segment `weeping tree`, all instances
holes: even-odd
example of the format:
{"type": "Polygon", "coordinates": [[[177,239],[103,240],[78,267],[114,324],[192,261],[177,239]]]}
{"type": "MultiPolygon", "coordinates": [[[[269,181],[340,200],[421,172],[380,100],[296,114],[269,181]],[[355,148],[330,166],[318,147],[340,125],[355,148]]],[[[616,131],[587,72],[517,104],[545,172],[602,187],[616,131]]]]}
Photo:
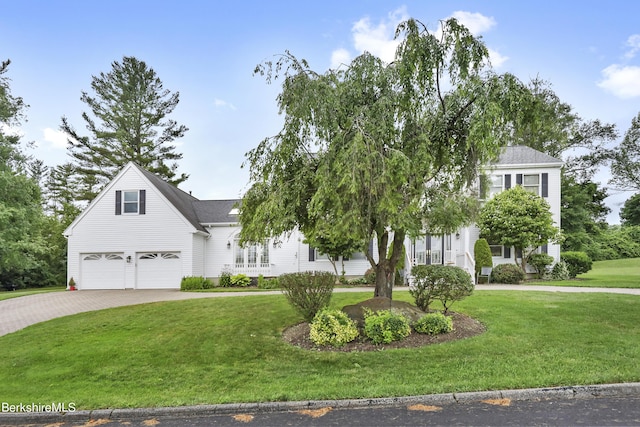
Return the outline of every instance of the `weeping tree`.
{"type": "Polygon", "coordinates": [[[399,24],[395,37],[400,41],[395,60],[389,64],[366,52],[356,58],[346,67],[320,73],[311,69],[308,63],[287,51],[276,59],[259,64],[254,71],[271,83],[281,78],[282,90],[277,99],[285,124],[277,135],[266,138],[246,156],[251,182],[242,202],[240,217],[242,242],[253,242],[276,236],[286,236],[298,228],[310,241],[353,243],[363,252],[376,272],[375,296],[392,297],[395,269],[402,255],[405,237],[421,235],[426,229],[432,233],[449,233],[468,223],[474,206],[468,191],[477,180],[479,167],[496,159],[502,146],[508,139],[510,118],[525,87],[511,75],[497,75],[491,71],[486,46],[453,18],[442,22],[440,32],[431,32],[421,23],[413,19],[399,24]],[[378,245],[368,245],[373,238],[378,245]]]}

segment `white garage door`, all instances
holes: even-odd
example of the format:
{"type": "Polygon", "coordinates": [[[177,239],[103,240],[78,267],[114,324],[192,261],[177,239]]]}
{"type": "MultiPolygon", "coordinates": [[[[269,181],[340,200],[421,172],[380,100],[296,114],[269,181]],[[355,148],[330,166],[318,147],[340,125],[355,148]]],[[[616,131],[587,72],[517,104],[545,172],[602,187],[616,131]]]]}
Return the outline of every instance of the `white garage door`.
{"type": "Polygon", "coordinates": [[[141,253],[137,254],[137,274],[136,289],[179,289],[182,276],[182,262],[180,252],[151,252],[147,253],[141,253]]]}
{"type": "Polygon", "coordinates": [[[122,253],[89,253],[81,255],[81,275],[78,287],[83,290],[90,289],[124,289],[124,275],[125,261],[122,253]]]}

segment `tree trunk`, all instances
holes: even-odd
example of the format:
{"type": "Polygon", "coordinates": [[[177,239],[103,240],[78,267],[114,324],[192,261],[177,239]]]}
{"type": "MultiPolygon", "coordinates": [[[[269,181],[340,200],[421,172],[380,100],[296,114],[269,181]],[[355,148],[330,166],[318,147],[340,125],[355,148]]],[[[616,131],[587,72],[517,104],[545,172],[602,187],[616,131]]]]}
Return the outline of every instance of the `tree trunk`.
{"type": "Polygon", "coordinates": [[[374,294],[375,297],[384,297],[392,299],[392,293],[395,282],[395,270],[399,260],[404,253],[402,246],[404,243],[405,232],[401,231],[394,233],[392,244],[393,249],[389,258],[387,257],[388,233],[384,231],[378,240],[378,248],[379,260],[376,266],[376,286],[374,294]]]}

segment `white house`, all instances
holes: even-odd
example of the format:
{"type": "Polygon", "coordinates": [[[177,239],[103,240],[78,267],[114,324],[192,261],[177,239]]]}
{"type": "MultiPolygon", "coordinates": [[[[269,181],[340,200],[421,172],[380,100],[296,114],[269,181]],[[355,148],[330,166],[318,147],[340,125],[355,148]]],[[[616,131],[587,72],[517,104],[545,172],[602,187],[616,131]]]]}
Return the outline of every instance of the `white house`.
{"type": "MultiPolygon", "coordinates": [[[[133,163],[128,163],[64,232],[68,240],[68,280],[73,277],[79,289],[178,289],[183,276],[200,276],[218,278],[225,269],[233,274],[242,273],[255,277],[261,274],[267,278],[298,271],[333,271],[334,267],[327,257],[306,244],[302,235],[296,232],[278,242],[267,240],[261,244],[242,247],[238,244],[237,200],[200,200],[169,184],[133,163]]],[[[518,146],[506,148],[498,163],[488,171],[492,177],[491,195],[514,185],[520,185],[548,199],[556,225],[560,225],[560,171],[562,162],[530,148],[518,146]]],[[[405,265],[437,263],[456,265],[473,272],[473,246],[479,235],[477,228],[469,226],[452,235],[428,236],[413,240],[406,239],[407,258],[405,265]]],[[[338,264],[338,269],[344,268],[346,276],[361,276],[371,266],[361,252],[338,264]]],[[[515,261],[515,253],[500,246],[492,246],[495,264],[515,261]]],[[[551,244],[541,249],[559,260],[559,246],[551,244]]]]}

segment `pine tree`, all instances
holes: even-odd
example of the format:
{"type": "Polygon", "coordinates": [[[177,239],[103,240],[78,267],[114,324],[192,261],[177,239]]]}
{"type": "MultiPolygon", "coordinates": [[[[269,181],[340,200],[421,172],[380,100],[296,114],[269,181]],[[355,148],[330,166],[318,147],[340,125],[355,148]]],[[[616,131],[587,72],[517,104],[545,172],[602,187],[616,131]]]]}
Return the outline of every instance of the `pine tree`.
{"type": "Polygon", "coordinates": [[[69,153],[80,182],[77,200],[91,201],[127,162],[132,161],[175,185],[189,178],[186,174],[177,174],[177,162],[183,155],[176,152],[172,142],[184,135],[188,128],[166,117],[173,112],[179,101],[179,92],[172,93],[165,88],[153,69],[144,62],[132,57],[124,57],[122,62],[113,61],[111,72],[93,76],[91,85],[93,96],[83,90],[81,100],[91,109],[91,114],[83,112],[82,117],[91,136],[79,136],[66,117],[62,118],[61,130],[69,134],[69,153]]]}

